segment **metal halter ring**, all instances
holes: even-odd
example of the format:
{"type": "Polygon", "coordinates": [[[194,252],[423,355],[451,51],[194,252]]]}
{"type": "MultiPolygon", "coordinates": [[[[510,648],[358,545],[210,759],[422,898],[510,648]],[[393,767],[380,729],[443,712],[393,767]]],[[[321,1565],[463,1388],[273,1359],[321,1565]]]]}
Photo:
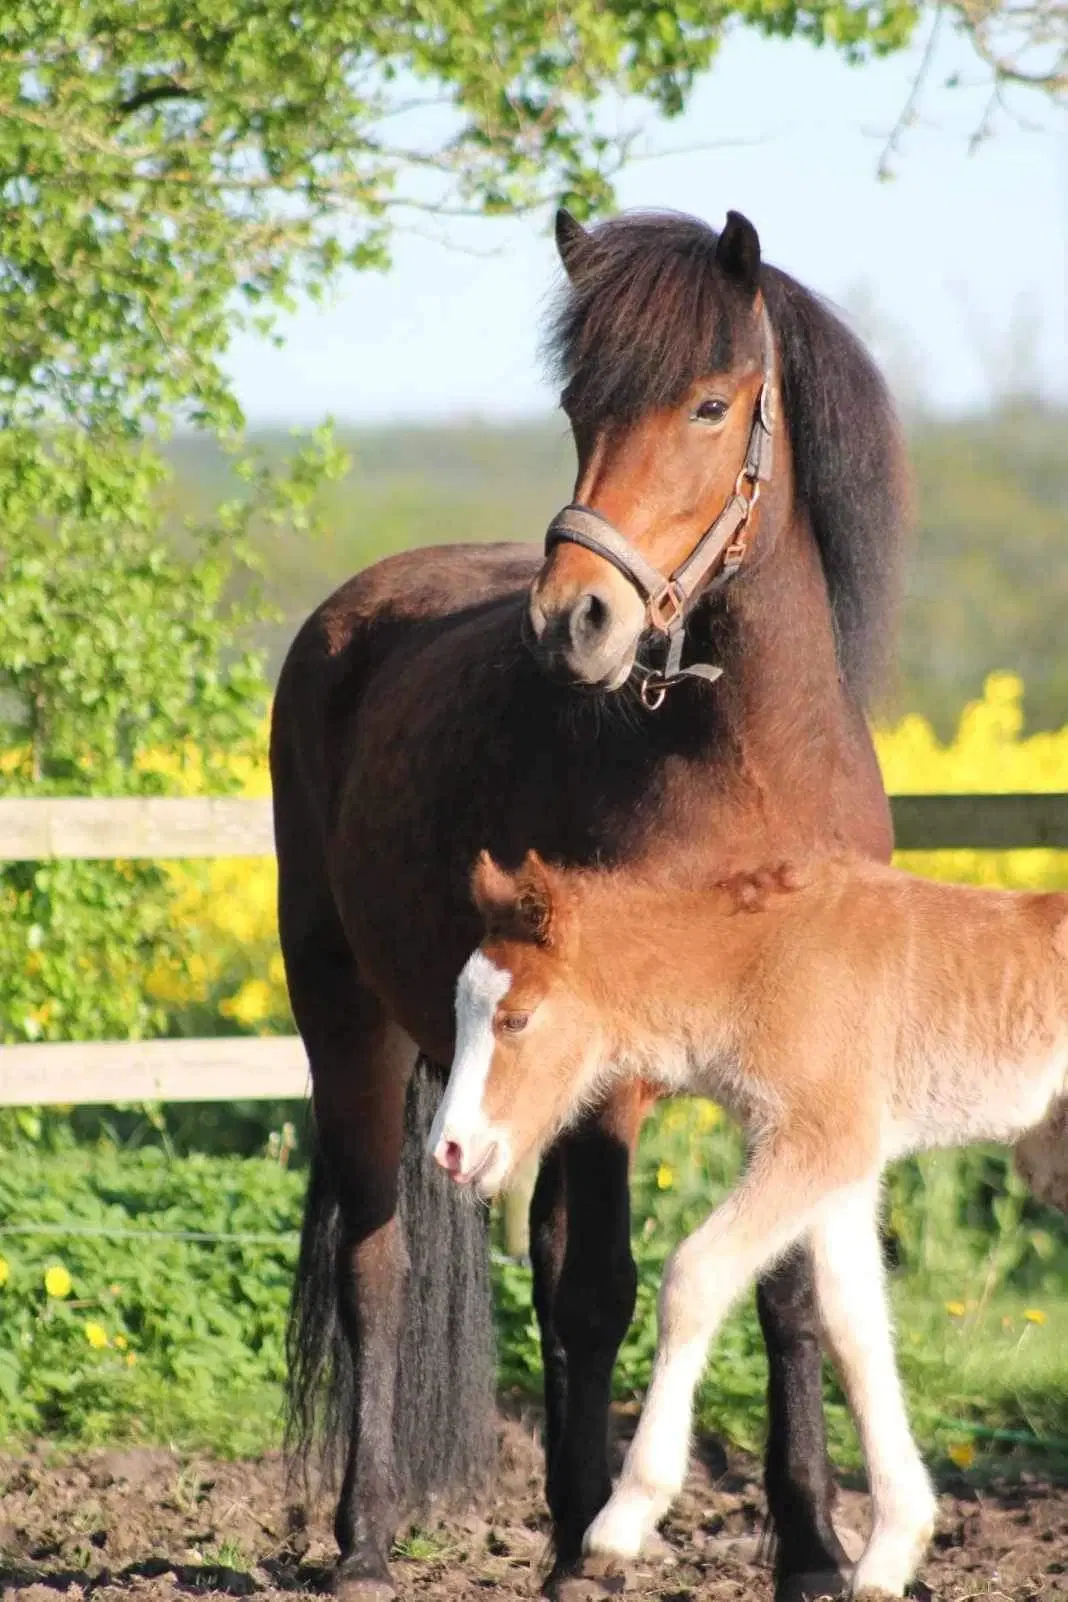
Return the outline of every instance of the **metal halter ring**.
{"type": "Polygon", "coordinates": [[[639,695],[643,705],[650,711],[657,710],[663,705],[670,683],[655,673],[645,671],[641,681],[639,695]]]}

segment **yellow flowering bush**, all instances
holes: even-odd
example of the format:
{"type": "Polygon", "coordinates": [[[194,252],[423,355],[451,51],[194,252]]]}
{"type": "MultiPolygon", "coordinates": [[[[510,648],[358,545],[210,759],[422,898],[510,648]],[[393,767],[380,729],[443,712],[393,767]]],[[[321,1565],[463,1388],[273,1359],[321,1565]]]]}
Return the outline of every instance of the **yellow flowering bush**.
{"type": "MultiPolygon", "coordinates": [[[[277,874],[274,859],[241,857],[170,863],[165,866],[174,890],[176,919],[190,933],[189,948],[182,961],[160,961],[149,976],[149,991],[189,1033],[211,1032],[213,1018],[250,1033],[287,1031],[292,1028],[276,925],[277,874]]],[[[165,779],[169,792],[194,795],[205,791],[210,772],[200,751],[191,745],[177,752],[150,752],[142,758],[145,769],[165,779]]],[[[250,797],[264,797],[270,793],[265,720],[256,749],[226,760],[226,776],[233,791],[250,797]]]]}
{"type": "MultiPolygon", "coordinates": [[[[1052,732],[1024,735],[1023,684],[1017,676],[1000,671],[987,677],[982,697],[964,708],[953,742],[942,744],[925,718],[913,714],[876,733],[876,748],[888,793],[963,793],[1068,792],[1068,726],[1052,732]]],[[[1044,889],[1068,887],[1068,853],[1048,850],[994,852],[954,851],[899,853],[896,861],[912,871],[943,880],[1029,889],[1044,889]]]]}

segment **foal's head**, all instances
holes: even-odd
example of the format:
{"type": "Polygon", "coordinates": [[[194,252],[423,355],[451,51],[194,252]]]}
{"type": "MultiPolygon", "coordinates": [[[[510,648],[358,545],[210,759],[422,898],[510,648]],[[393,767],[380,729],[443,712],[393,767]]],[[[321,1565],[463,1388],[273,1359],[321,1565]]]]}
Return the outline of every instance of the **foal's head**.
{"type": "MultiPolygon", "coordinates": [[[[604,515],[661,574],[668,575],[689,555],[734,494],[764,378],[760,244],[753,225],[733,211],[720,235],[688,216],[653,214],[613,219],[588,232],[566,212],[558,214],[556,236],[569,284],[553,329],[552,348],[564,386],[562,404],[572,424],[579,462],[574,500],[604,515]]],[[[625,575],[593,551],[571,543],[555,545],[531,593],[527,642],[546,671],[563,682],[605,689],[618,689],[629,677],[646,623],[645,602],[625,575]]]]}
{"type": "Polygon", "coordinates": [[[483,853],[473,873],[472,892],[485,926],[484,939],[459,976],[456,994],[456,1046],[449,1081],[429,1138],[429,1151],[457,1182],[475,1184],[485,1196],[497,1191],[519,1159],[542,1146],[596,1091],[604,1075],[609,1046],[604,1020],[583,967],[575,890],[531,853],[517,873],[507,873],[483,853]]]}

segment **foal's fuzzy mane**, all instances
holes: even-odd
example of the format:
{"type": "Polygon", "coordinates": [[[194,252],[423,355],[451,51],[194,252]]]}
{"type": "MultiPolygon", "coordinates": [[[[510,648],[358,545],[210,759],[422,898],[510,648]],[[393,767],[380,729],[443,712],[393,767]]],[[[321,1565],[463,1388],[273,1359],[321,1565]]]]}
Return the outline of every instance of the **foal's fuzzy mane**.
{"type": "MultiPolygon", "coordinates": [[[[866,350],[826,303],[779,269],[762,266],[761,285],[776,336],[797,491],[809,515],[824,570],[837,632],[840,664],[849,686],[865,701],[875,686],[889,647],[897,601],[900,561],[910,505],[902,436],[887,388],[866,350]]],[[[575,422],[589,426],[609,418],[630,422],[648,410],[677,404],[699,376],[730,366],[736,335],[748,310],[745,299],[716,262],[717,233],[700,220],[682,214],[649,212],[623,215],[595,227],[554,312],[545,346],[556,377],[568,385],[568,406],[575,422]]]]}

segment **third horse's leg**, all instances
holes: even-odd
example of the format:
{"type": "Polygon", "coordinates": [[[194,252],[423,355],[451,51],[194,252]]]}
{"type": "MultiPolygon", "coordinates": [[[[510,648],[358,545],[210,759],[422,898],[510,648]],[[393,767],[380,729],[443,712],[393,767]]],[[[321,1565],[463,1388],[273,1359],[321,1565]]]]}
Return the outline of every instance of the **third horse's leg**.
{"type": "Polygon", "coordinates": [[[546,1393],[547,1496],[553,1521],[556,1573],[565,1573],[579,1564],[583,1534],[611,1492],[608,1452],[608,1418],[614,1362],[634,1310],[636,1273],[630,1247],[629,1164],[648,1102],[637,1085],[622,1087],[604,1108],[552,1147],[541,1169],[531,1208],[531,1251],[534,1268],[535,1303],[541,1327],[546,1393]]]}

